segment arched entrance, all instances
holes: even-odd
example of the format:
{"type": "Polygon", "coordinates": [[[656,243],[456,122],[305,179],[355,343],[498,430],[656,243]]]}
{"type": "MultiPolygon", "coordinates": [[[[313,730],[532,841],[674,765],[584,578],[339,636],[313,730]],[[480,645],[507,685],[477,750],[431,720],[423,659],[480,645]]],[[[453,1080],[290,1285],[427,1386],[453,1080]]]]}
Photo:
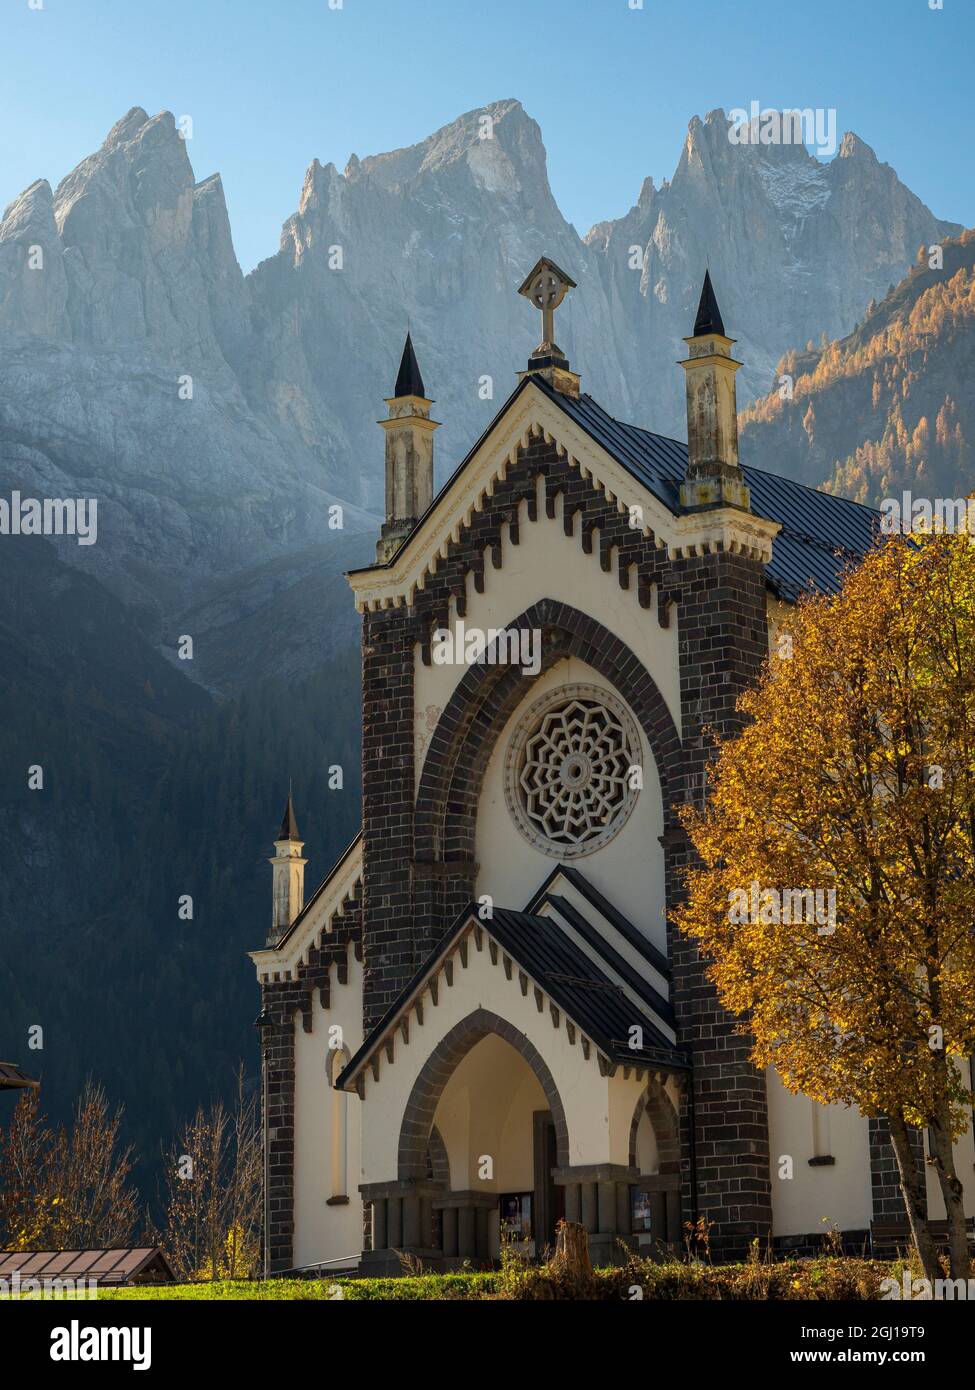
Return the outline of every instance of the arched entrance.
{"type": "Polygon", "coordinates": [[[556,1222],[563,1213],[562,1190],[553,1183],[552,1169],[568,1164],[568,1137],[564,1108],[549,1069],[532,1043],[516,1027],[489,1011],[479,1008],[449,1031],[428,1057],[407,1100],[400,1131],[399,1182],[415,1183],[428,1175],[431,1136],[437,1136],[446,1160],[447,1181],[429,1195],[430,1215],[429,1240],[440,1249],[446,1267],[466,1261],[486,1262],[497,1257],[502,1236],[523,1244],[527,1254],[539,1254],[553,1242],[556,1222]]]}

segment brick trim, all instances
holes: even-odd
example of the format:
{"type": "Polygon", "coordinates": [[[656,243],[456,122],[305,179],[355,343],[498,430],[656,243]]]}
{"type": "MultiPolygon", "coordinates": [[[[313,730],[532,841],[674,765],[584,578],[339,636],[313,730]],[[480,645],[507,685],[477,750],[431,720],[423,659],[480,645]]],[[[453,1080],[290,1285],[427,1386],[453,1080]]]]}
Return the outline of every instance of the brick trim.
{"type": "Polygon", "coordinates": [[[529,1065],[545,1094],[556,1130],[557,1157],[559,1166],[569,1166],[568,1129],[563,1105],[550,1070],[530,1040],[509,1022],[490,1011],[479,1008],[451,1028],[432,1050],[415,1081],[405,1108],[400,1130],[398,1154],[398,1177],[400,1181],[426,1176],[435,1112],[444,1089],[460,1062],[477,1043],[490,1034],[495,1034],[513,1047],[529,1065]]]}
{"type": "MultiPolygon", "coordinates": [[[[473,896],[475,887],[475,833],[479,796],[488,762],[502,731],[539,677],[524,674],[520,667],[479,665],[466,670],[442,713],[427,752],[417,796],[414,827],[417,862],[424,864],[449,863],[456,866],[449,875],[427,875],[416,886],[415,912],[420,935],[435,942],[473,896]]],[[[681,743],[674,720],[656,683],[633,651],[598,620],[564,603],[545,597],[508,622],[510,627],[542,630],[542,671],[568,657],[575,656],[597,671],[628,704],[647,739],[661,786],[665,829],[676,824],[673,807],[682,799],[683,777],[681,743]]]]}
{"type": "Polygon", "coordinates": [[[658,1077],[652,1076],[636,1104],[630,1128],[628,1157],[630,1168],[638,1168],[636,1143],[639,1124],[645,1110],[649,1116],[657,1143],[661,1174],[680,1173],[681,1163],[681,1151],[678,1114],[658,1077]]]}

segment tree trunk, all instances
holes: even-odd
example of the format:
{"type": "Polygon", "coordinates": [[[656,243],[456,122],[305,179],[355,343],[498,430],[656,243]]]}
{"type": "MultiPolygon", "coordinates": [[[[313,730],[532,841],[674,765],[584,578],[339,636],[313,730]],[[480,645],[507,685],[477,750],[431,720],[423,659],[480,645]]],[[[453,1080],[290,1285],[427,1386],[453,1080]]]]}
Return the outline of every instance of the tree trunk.
{"type": "Polygon", "coordinates": [[[558,1224],[556,1234],[557,1238],[554,1264],[581,1284],[591,1280],[593,1272],[588,1247],[588,1235],[585,1227],[578,1223],[561,1220],[558,1224]]]}
{"type": "Polygon", "coordinates": [[[931,1128],[931,1141],[933,1164],[938,1177],[946,1208],[948,1231],[950,1274],[953,1279],[968,1279],[971,1272],[963,1197],[963,1187],[955,1169],[947,1104],[940,1106],[931,1128]]]}
{"type": "Polygon", "coordinates": [[[944,1277],[933,1238],[928,1225],[923,1172],[919,1168],[911,1145],[908,1127],[902,1117],[889,1116],[889,1126],[892,1144],[897,1162],[902,1192],[913,1238],[926,1278],[932,1281],[944,1277]]]}

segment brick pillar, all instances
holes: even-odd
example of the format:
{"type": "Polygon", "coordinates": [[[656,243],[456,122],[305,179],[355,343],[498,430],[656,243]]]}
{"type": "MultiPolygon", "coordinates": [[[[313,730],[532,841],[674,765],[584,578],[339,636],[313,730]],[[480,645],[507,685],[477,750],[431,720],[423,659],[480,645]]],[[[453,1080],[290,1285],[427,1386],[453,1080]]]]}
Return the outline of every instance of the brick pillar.
{"type": "Polygon", "coordinates": [[[414,620],[406,606],[364,613],[362,652],[363,719],[362,750],[364,1023],[367,1030],[378,1021],[421,963],[422,955],[414,930],[412,862],[414,848],[414,620]]]}
{"type": "MultiPolygon", "coordinates": [[[[903,1248],[909,1232],[909,1223],[901,1189],[897,1162],[890,1137],[889,1122],[885,1116],[868,1118],[868,1140],[871,1181],[872,1213],[872,1241],[875,1255],[889,1258],[903,1248]]],[[[925,1174],[923,1132],[912,1128],[909,1132],[912,1148],[921,1173],[925,1174]]]]}
{"type": "MultiPolygon", "coordinates": [[[[732,1017],[721,1008],[695,944],[670,928],[673,993],[681,1046],[693,1055],[693,1106],[682,1107],[688,1119],[693,1114],[693,1160],[698,1214],[712,1222],[711,1246],[722,1259],[743,1255],[752,1239],[770,1240],[772,1224],[766,1079],[748,1060],[749,1040],[736,1034],[732,1017]]],[[[675,562],[675,572],[680,576],[679,649],[686,796],[701,805],[706,767],[714,747],[704,728],[729,736],[742,726],[734,705],[739,694],[755,683],[768,646],[764,569],[760,560],[723,552],[675,562]]],[[[680,870],[690,861],[691,847],[680,829],[670,824],[664,837],[669,906],[676,906],[680,870]]]]}
{"type": "Polygon", "coordinates": [[[273,988],[262,991],[264,998],[272,1010],[272,1021],[262,1031],[262,1048],[266,1079],[266,1112],[264,1120],[267,1149],[265,1157],[267,1190],[266,1195],[267,1228],[266,1235],[269,1274],[279,1273],[293,1268],[294,1202],[294,1094],[295,1074],[294,1017],[288,1010],[274,1007],[271,998],[273,988]]]}

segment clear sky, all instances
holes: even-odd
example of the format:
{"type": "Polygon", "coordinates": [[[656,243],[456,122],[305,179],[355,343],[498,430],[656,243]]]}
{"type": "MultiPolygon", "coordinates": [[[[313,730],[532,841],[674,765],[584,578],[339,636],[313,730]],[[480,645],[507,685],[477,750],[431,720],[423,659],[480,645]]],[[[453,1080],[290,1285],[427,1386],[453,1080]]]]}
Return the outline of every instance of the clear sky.
{"type": "Polygon", "coordinates": [[[835,107],[839,132],[854,129],[940,217],[975,224],[971,59],[975,49],[975,0],[944,0],[940,11],[927,0],[643,0],[642,10],[634,0],[340,0],[279,0],[0,0],[0,206],[40,176],[54,184],[101,143],[110,126],[133,105],[193,116],[194,133],[189,152],[198,180],[218,170],[223,175],[238,255],[245,270],[277,249],[280,225],[296,207],[305,169],[314,157],[342,168],[353,151],[361,157],[416,142],[463,112],[502,98],[517,97],[543,129],[553,190],[564,214],[581,230],[630,208],[646,174],[659,181],[673,173],[690,117],[716,107],[835,107]]]}

